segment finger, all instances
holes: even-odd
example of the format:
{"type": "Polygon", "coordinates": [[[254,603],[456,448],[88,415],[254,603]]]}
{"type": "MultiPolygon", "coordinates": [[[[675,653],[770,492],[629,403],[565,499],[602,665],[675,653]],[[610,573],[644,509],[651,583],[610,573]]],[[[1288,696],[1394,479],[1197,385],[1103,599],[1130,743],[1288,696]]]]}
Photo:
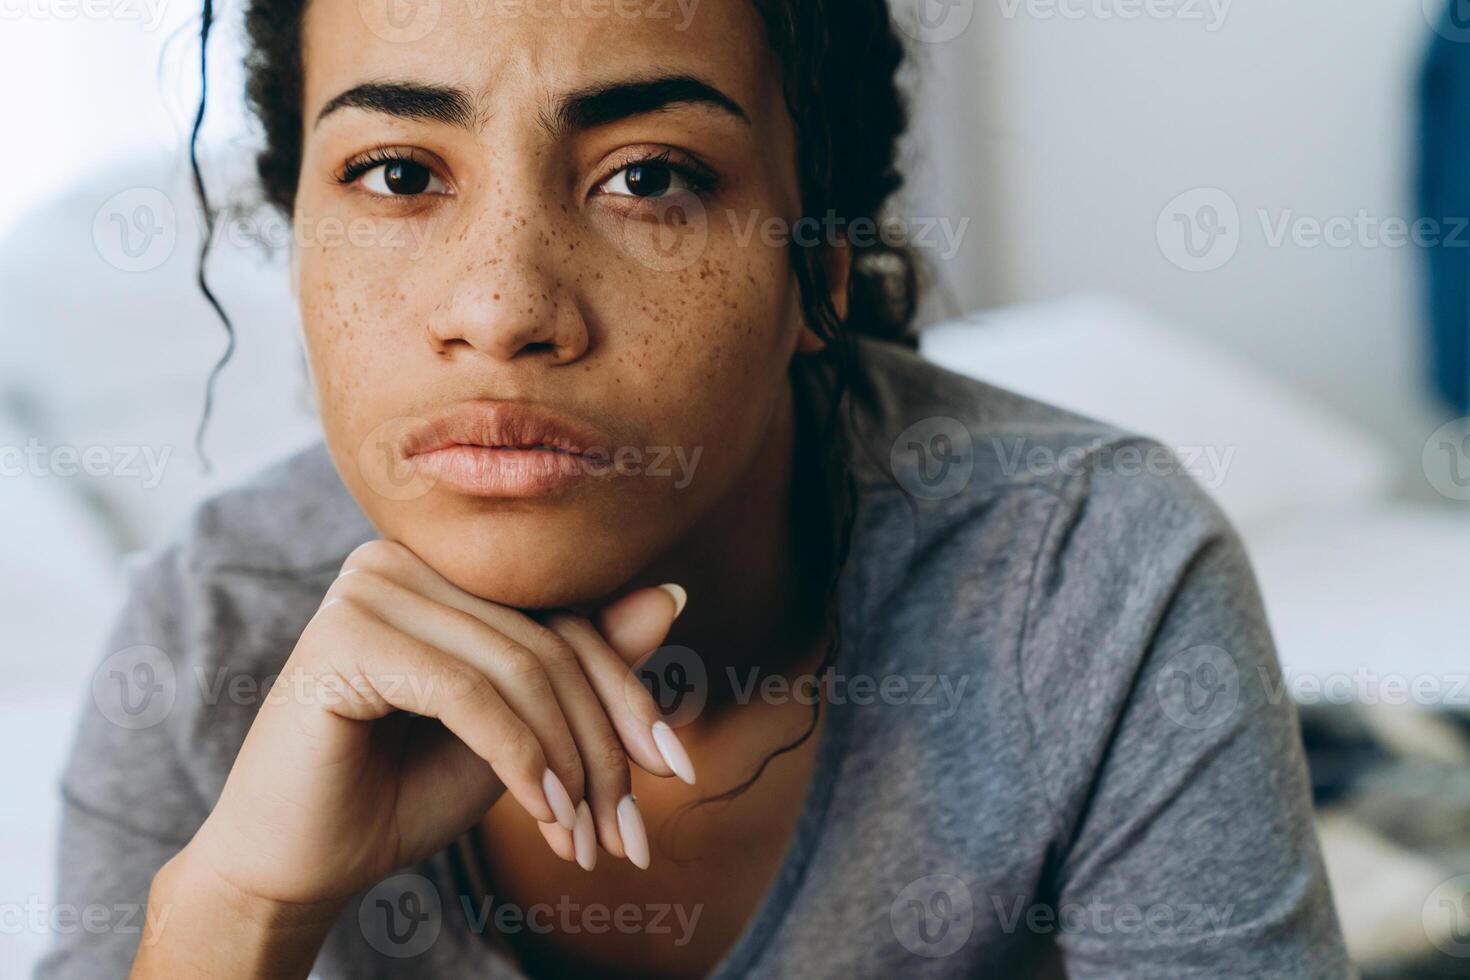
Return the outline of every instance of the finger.
{"type": "Polygon", "coordinates": [[[687,601],[687,593],[679,585],[669,584],[653,589],[643,589],[630,593],[599,611],[594,620],[609,646],[622,657],[626,665],[631,666],[659,647],[665,640],[673,623],[682,612],[687,601]]]}
{"type": "Polygon", "coordinates": [[[572,832],[558,823],[550,823],[538,822],[537,826],[553,851],[562,859],[570,862],[575,860],[575,853],[572,832]]]}
{"type": "MultiPolygon", "coordinates": [[[[626,670],[661,645],[688,600],[686,591],[675,583],[636,591],[604,607],[598,614],[598,636],[583,642],[577,651],[585,671],[590,665],[599,668],[598,678],[588,677],[634,762],[657,776],[675,775],[693,784],[693,770],[683,746],[667,724],[660,724],[660,714],[647,690],[626,670]],[[616,654],[610,659],[603,655],[610,651],[616,654]]],[[[404,546],[391,542],[379,542],[383,547],[361,549],[350,556],[344,568],[369,568],[444,604],[475,616],[553,663],[560,658],[556,645],[548,641],[546,626],[517,610],[475,597],[453,585],[404,546]]],[[[609,818],[606,807],[598,806],[599,826],[607,826],[609,818]]]]}
{"type": "Polygon", "coordinates": [[[694,768],[687,752],[672,728],[665,722],[651,694],[598,630],[585,618],[559,612],[548,617],[547,625],[565,639],[575,652],[583,672],[604,708],[630,758],[650,773],[664,777],[676,775],[691,786],[695,781],[694,768]]]}
{"type": "MultiPolygon", "coordinates": [[[[354,569],[344,572],[331,586],[328,594],[350,597],[368,607],[389,625],[466,662],[488,677],[505,703],[532,730],[541,745],[558,784],[547,783],[546,792],[556,812],[557,820],[570,830],[575,820],[575,804],[583,797],[585,774],[584,760],[556,689],[567,684],[564,678],[553,678],[539,657],[471,615],[441,605],[370,569],[354,569]],[[568,793],[564,799],[558,791],[558,785],[568,793]]],[[[574,662],[555,672],[580,671],[574,662]]]]}
{"type": "Polygon", "coordinates": [[[632,790],[626,755],[655,776],[675,775],[692,784],[695,771],[681,742],[661,717],[649,693],[626,668],[659,646],[688,599],[685,590],[677,584],[638,590],[603,608],[599,618],[616,639],[611,647],[591,628],[578,632],[580,647],[573,650],[581,670],[572,671],[566,655],[570,640],[522,612],[476,597],[455,586],[401,543],[383,541],[359,548],[344,562],[344,571],[371,571],[439,603],[475,617],[539,655],[545,664],[581,757],[584,784],[561,772],[575,802],[584,796],[577,787],[585,784],[602,844],[613,856],[624,857],[617,811],[618,802],[632,790]],[[586,676],[589,665],[597,667],[599,677],[586,676]]]}
{"type": "Polygon", "coordinates": [[[350,638],[352,642],[331,644],[323,661],[299,666],[306,689],[320,692],[327,713],[346,720],[375,721],[399,710],[437,719],[489,765],[506,789],[538,821],[557,820],[543,780],[549,771],[545,754],[533,731],[505,703],[490,680],[471,665],[393,627],[360,602],[336,596],[324,602],[308,628],[331,629],[336,636],[350,638]]]}
{"type": "Polygon", "coordinates": [[[359,547],[344,563],[343,570],[366,569],[392,579],[407,588],[435,601],[473,616],[528,648],[535,645],[545,628],[522,611],[483,599],[467,592],[450,582],[405,546],[397,542],[378,541],[359,547]]]}

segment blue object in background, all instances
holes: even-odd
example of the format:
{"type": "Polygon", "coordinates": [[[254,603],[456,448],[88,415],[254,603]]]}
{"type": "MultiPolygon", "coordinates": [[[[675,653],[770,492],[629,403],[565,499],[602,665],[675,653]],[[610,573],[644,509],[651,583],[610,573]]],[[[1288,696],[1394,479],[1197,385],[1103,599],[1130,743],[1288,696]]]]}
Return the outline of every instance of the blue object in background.
{"type": "Polygon", "coordinates": [[[1421,83],[1418,209],[1421,217],[1432,220],[1438,232],[1431,246],[1425,249],[1431,337],[1430,377],[1436,392],[1460,413],[1470,412],[1470,119],[1470,0],[1450,0],[1431,48],[1421,83]]]}

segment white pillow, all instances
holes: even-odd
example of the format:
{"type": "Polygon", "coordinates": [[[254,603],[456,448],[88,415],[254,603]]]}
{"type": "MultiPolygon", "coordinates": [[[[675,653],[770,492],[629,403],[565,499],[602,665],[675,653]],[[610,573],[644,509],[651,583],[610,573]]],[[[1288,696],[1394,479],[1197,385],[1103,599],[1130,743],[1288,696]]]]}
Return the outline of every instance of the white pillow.
{"type": "Polygon", "coordinates": [[[1395,480],[1392,455],[1371,438],[1252,368],[1159,322],[1151,315],[1114,298],[1096,294],[1081,294],[1059,300],[979,313],[929,328],[921,336],[921,352],[938,364],[1002,387],[1160,440],[1186,455],[1188,470],[1211,492],[1238,527],[1249,533],[1288,516],[1388,496],[1395,480]]]}
{"type": "Polygon", "coordinates": [[[1267,611],[1293,693],[1301,700],[1327,701],[1347,697],[1368,703],[1470,706],[1464,623],[1465,556],[1470,553],[1470,516],[1444,508],[1398,504],[1320,513],[1278,528],[1251,543],[1252,559],[1264,593],[1267,611]],[[1296,686],[1311,677],[1323,687],[1296,686]]]}

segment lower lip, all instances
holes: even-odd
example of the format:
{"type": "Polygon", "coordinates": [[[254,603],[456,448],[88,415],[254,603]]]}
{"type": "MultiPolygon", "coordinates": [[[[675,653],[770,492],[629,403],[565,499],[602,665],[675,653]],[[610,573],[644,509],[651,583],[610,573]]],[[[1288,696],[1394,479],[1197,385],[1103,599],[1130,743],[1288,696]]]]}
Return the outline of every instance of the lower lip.
{"type": "Polygon", "coordinates": [[[502,498],[528,498],[548,495],[583,476],[582,456],[542,449],[518,449],[463,445],[457,445],[409,457],[409,462],[417,474],[433,482],[436,486],[474,496],[502,498]]]}

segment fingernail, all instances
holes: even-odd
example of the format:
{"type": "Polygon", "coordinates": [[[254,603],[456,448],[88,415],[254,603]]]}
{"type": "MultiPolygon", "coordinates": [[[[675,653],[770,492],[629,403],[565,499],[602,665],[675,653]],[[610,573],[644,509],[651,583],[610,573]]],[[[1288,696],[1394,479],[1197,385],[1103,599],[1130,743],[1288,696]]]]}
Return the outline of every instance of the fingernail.
{"type": "Polygon", "coordinates": [[[650,857],[646,829],[634,796],[630,794],[622,798],[617,807],[618,824],[625,852],[630,862],[641,869],[648,869],[650,862],[650,857]]]}
{"type": "Polygon", "coordinates": [[[675,604],[675,609],[674,618],[677,619],[684,609],[687,601],[687,593],[684,588],[676,584],[665,584],[658,587],[673,597],[675,604]]]}
{"type": "Polygon", "coordinates": [[[597,853],[597,845],[590,807],[584,799],[577,807],[575,826],[572,833],[573,847],[577,863],[585,870],[590,871],[595,868],[597,853]]]}
{"type": "Polygon", "coordinates": [[[657,749],[665,762],[681,780],[690,785],[694,785],[696,781],[695,772],[690,758],[675,732],[666,722],[659,720],[652,725],[652,733],[657,749]]]}
{"type": "Polygon", "coordinates": [[[574,829],[576,813],[569,795],[563,784],[551,770],[547,769],[543,777],[543,789],[548,803],[559,824],[569,830],[574,829]]]}

